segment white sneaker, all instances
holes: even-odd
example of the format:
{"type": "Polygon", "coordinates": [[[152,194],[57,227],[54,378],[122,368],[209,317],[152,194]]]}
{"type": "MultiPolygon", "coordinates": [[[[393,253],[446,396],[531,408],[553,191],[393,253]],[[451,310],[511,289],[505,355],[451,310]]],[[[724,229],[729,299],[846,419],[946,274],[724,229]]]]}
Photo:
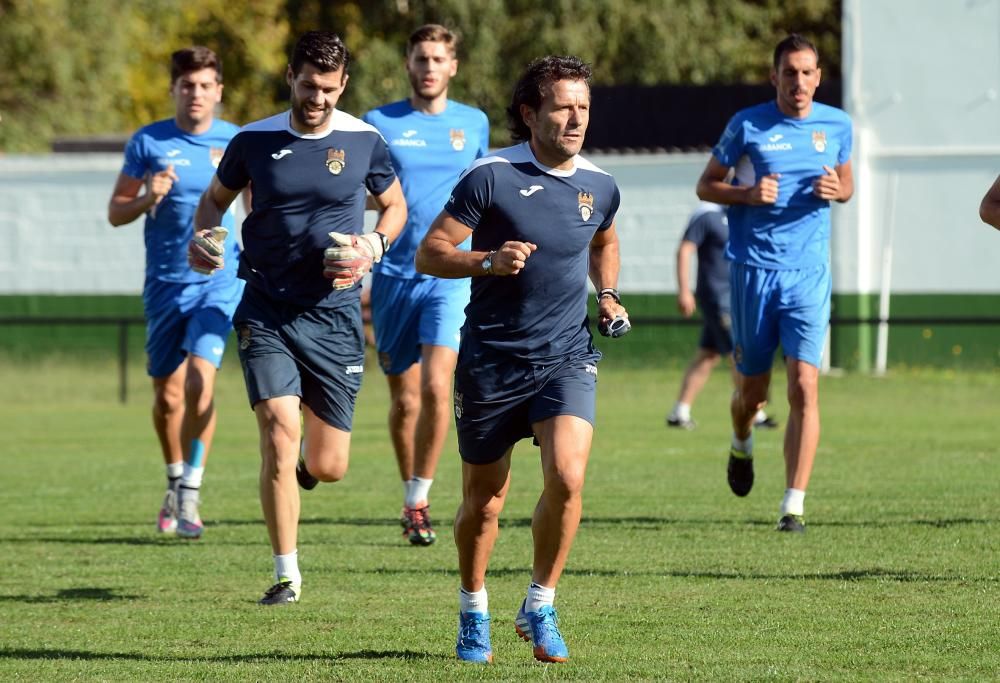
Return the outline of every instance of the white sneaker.
{"type": "Polygon", "coordinates": [[[200,495],[198,489],[185,488],[181,486],[178,493],[178,515],[176,532],[179,537],[190,539],[197,539],[201,537],[203,530],[203,524],[199,514],[200,495]]]}
{"type": "Polygon", "coordinates": [[[172,488],[168,488],[164,497],[158,516],[157,527],[159,533],[166,534],[172,534],[176,532],[178,524],[177,521],[177,492],[172,488]]]}

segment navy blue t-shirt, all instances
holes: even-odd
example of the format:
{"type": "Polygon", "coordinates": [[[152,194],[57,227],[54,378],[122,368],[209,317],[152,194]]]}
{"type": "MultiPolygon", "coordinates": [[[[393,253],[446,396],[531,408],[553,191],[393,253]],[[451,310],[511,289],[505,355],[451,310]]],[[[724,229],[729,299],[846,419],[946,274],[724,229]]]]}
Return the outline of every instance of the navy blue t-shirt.
{"type": "Polygon", "coordinates": [[[510,240],[535,243],[538,248],[527,260],[525,268],[515,276],[485,276],[473,278],[463,335],[488,348],[527,361],[543,363],[587,351],[592,339],[587,323],[589,246],[596,232],[611,227],[621,199],[614,178],[580,156],[575,157],[573,170],[564,171],[544,166],[536,160],[527,142],[498,151],[475,162],[456,186],[444,209],[454,218],[472,229],[472,251],[492,251],[510,240]]]}
{"type": "Polygon", "coordinates": [[[698,257],[697,272],[696,297],[703,307],[712,307],[724,311],[730,311],[730,293],[729,264],[724,255],[729,233],[728,223],[724,206],[703,201],[697,210],[693,211],[682,239],[696,244],[698,257]]]}
{"type": "Polygon", "coordinates": [[[363,231],[366,189],[376,195],[385,192],[396,178],[385,141],[374,127],[335,109],[327,132],[306,135],[296,132],[289,124],[290,111],[246,125],[232,140],[216,173],[222,185],[234,191],[251,184],[252,208],[242,227],[244,250],[240,260],[239,277],[272,299],[308,307],[335,308],[358,300],[361,284],[346,290],[333,290],[329,279],[323,276],[323,251],[332,244],[329,231],[358,235],[363,231]]]}

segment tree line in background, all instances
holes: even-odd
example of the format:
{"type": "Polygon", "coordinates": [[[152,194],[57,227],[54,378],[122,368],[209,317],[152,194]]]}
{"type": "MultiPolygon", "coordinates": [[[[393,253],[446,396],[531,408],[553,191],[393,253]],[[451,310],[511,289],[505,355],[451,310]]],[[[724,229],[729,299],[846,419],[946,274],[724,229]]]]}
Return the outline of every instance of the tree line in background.
{"type": "Polygon", "coordinates": [[[825,77],[840,78],[840,0],[602,0],[548,0],[544,9],[534,0],[373,0],[356,2],[317,0],[131,0],[117,4],[104,0],[0,0],[0,153],[44,152],[56,137],[128,133],[141,125],[173,114],[169,96],[169,54],[176,49],[197,43],[219,52],[225,66],[224,118],[240,124],[273,114],[288,106],[284,70],[291,46],[302,32],[316,28],[338,31],[354,55],[350,83],[339,107],[354,114],[409,94],[402,58],[406,38],[415,27],[428,22],[442,23],[462,35],[459,75],[449,92],[452,97],[481,107],[491,118],[494,145],[507,144],[504,110],[515,78],[530,60],[548,53],[575,54],[593,64],[595,85],[740,84],[767,82],[773,45],[790,31],[800,31],[818,44],[825,77]]]}

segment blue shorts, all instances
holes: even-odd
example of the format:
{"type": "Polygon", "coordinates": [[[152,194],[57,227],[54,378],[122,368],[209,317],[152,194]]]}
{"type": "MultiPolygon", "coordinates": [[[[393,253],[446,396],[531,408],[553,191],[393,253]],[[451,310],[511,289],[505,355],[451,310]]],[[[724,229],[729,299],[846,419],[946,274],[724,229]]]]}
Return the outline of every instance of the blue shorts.
{"type": "Polygon", "coordinates": [[[218,369],[221,363],[226,342],[230,334],[233,313],[242,295],[244,282],[234,277],[227,280],[211,281],[204,283],[178,283],[150,279],[146,281],[143,293],[144,310],[147,323],[145,350],[147,355],[147,372],[151,377],[168,377],[179,367],[189,353],[209,361],[218,369]]]}
{"type": "Polygon", "coordinates": [[[407,279],[375,274],[372,281],[371,296],[372,317],[380,366],[386,375],[400,375],[420,360],[422,345],[444,346],[458,352],[460,337],[460,330],[465,320],[464,310],[470,299],[470,279],[407,279]]]}
{"type": "Polygon", "coordinates": [[[487,464],[497,461],[519,440],[533,436],[532,424],[560,415],[573,415],[595,424],[597,364],[601,354],[593,350],[549,365],[537,365],[496,355],[479,347],[476,351],[464,339],[455,376],[454,404],[459,451],[463,461],[473,464],[487,464]]]}
{"type": "Polygon", "coordinates": [[[248,288],[234,318],[240,357],[251,407],[262,400],[284,396],[297,396],[324,422],[343,431],[351,431],[355,402],[364,372],[364,335],[359,301],[336,309],[297,306],[273,301],[252,288],[248,288]]]}
{"type": "Polygon", "coordinates": [[[699,343],[699,347],[719,354],[726,357],[732,352],[733,348],[731,322],[731,316],[729,310],[723,310],[714,304],[699,302],[703,323],[699,343]]]}
{"type": "Polygon", "coordinates": [[[774,270],[733,263],[730,269],[732,292],[732,312],[734,355],[737,368],[743,375],[756,375],[770,371],[779,342],[784,355],[819,367],[830,317],[831,278],[828,265],[799,270],[774,270]]]}

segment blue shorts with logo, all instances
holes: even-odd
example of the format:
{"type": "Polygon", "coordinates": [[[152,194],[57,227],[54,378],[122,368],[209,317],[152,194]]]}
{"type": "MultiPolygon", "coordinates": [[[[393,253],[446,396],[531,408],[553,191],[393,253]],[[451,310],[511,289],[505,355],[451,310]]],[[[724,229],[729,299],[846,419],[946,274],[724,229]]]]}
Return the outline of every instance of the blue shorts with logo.
{"type": "Polygon", "coordinates": [[[235,314],[233,325],[237,334],[239,353],[251,408],[260,401],[281,396],[297,396],[324,422],[343,431],[351,431],[355,402],[361,383],[364,367],[364,335],[359,301],[339,308],[303,307],[274,301],[252,288],[248,288],[235,314]]]}
{"type": "Polygon", "coordinates": [[[403,373],[421,358],[421,347],[425,345],[443,346],[458,351],[460,339],[460,330],[465,320],[464,310],[470,299],[470,279],[405,279],[375,273],[372,280],[371,296],[372,316],[380,366],[385,374],[396,375],[403,373]]]}
{"type": "Polygon", "coordinates": [[[724,310],[714,303],[698,301],[703,321],[699,343],[699,347],[726,356],[733,351],[731,316],[729,310],[724,310]]]}
{"type": "Polygon", "coordinates": [[[830,302],[832,283],[828,265],[798,270],[774,270],[733,263],[730,269],[732,292],[732,312],[734,355],[737,368],[744,375],[761,374],[770,370],[779,342],[784,355],[820,367],[830,313],[830,302]]]}
{"type": "Polygon", "coordinates": [[[149,279],[145,283],[143,294],[144,310],[147,323],[145,348],[148,360],[146,368],[151,377],[166,377],[173,373],[189,353],[208,360],[217,368],[221,365],[226,342],[230,334],[233,313],[242,295],[244,282],[234,277],[224,281],[210,281],[203,283],[180,283],[149,279]]]}
{"type": "Polygon", "coordinates": [[[463,461],[473,464],[487,464],[497,461],[519,440],[534,436],[532,424],[560,415],[574,415],[594,424],[596,409],[597,364],[602,354],[592,347],[578,354],[544,366],[498,354],[463,338],[455,377],[454,404],[459,451],[463,461]]]}

